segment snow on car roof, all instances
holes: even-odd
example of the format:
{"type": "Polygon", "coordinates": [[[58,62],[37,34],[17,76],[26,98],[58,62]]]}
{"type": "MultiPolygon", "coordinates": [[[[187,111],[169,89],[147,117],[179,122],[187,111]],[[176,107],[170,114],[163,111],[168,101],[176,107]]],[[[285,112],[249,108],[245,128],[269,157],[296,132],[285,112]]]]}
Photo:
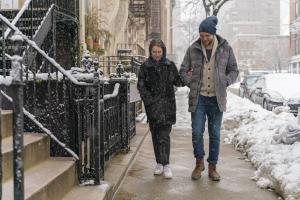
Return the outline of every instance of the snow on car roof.
{"type": "MultiPolygon", "coordinates": [[[[266,87],[271,90],[277,91],[278,92],[286,98],[290,98],[295,96],[296,94],[300,94],[299,86],[300,84],[300,76],[299,74],[279,73],[273,73],[275,74],[270,74],[264,75],[266,82],[266,87]]],[[[300,96],[300,95],[297,95],[297,97],[300,96]]]]}

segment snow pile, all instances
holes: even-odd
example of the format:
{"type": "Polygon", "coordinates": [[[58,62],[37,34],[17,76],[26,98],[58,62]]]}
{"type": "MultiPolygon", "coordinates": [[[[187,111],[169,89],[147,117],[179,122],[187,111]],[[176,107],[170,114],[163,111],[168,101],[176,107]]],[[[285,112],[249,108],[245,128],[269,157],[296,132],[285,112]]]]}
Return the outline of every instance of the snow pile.
{"type": "Polygon", "coordinates": [[[279,114],[265,110],[259,106],[254,104],[247,99],[243,99],[230,93],[228,95],[228,106],[227,111],[224,115],[223,127],[228,134],[225,142],[234,144],[235,148],[245,153],[250,161],[257,169],[253,178],[252,179],[256,181],[258,186],[262,188],[271,188],[288,200],[300,200],[300,128],[297,124],[297,119],[292,114],[284,112],[278,112],[279,114]]]}
{"type": "MultiPolygon", "coordinates": [[[[93,72],[89,73],[84,70],[85,69],[79,68],[71,68],[71,70],[66,70],[65,72],[69,74],[78,81],[88,82],[92,82],[94,79],[94,74],[93,72]]],[[[47,81],[48,79],[62,81],[63,79],[64,78],[62,73],[58,71],[56,74],[56,72],[50,73],[36,73],[35,76],[35,78],[33,74],[28,74],[28,80],[32,81],[34,78],[39,81],[47,81]]],[[[99,75],[99,80],[103,80],[105,78],[101,75],[99,75]]],[[[25,80],[26,78],[27,77],[22,78],[25,80]]]]}
{"type": "Polygon", "coordinates": [[[1,74],[0,77],[0,85],[4,85],[7,86],[11,85],[12,81],[13,80],[11,76],[8,76],[4,78],[1,74]]]}
{"type": "Polygon", "coordinates": [[[116,73],[111,73],[110,76],[111,78],[116,79],[123,79],[125,78],[129,81],[127,82],[133,83],[137,83],[138,79],[135,73],[127,72],[125,72],[120,75],[122,76],[120,76],[116,73]]]}
{"type": "Polygon", "coordinates": [[[300,142],[300,130],[299,126],[296,126],[289,124],[286,125],[280,128],[276,131],[276,136],[275,134],[273,138],[276,142],[280,143],[289,144],[294,144],[296,142],[300,142]]]}

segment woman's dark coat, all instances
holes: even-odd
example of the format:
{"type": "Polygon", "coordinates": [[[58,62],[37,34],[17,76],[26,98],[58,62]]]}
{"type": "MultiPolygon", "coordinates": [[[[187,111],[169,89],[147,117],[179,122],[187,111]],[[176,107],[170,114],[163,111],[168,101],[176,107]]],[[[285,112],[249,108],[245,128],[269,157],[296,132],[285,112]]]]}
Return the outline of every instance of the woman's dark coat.
{"type": "Polygon", "coordinates": [[[155,61],[151,56],[141,65],[140,71],[138,77],[138,89],[145,106],[148,122],[163,125],[171,124],[175,124],[176,120],[176,106],[174,86],[182,86],[182,82],[175,64],[171,61],[166,58],[166,49],[167,48],[163,47],[163,56],[159,62],[155,61]]]}

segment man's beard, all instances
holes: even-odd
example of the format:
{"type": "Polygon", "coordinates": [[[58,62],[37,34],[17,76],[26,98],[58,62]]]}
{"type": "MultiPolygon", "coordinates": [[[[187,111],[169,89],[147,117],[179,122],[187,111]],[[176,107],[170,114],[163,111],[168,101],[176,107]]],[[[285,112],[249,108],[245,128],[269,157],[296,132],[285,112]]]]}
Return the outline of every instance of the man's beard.
{"type": "Polygon", "coordinates": [[[205,47],[212,46],[214,42],[214,40],[210,40],[212,41],[204,41],[206,42],[202,41],[205,46],[205,47]]]}

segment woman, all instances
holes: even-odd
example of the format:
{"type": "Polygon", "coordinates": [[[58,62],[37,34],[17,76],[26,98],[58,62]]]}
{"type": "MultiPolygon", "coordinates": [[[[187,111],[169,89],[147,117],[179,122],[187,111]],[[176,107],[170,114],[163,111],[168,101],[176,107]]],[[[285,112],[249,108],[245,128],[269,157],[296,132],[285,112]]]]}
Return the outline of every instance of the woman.
{"type": "Polygon", "coordinates": [[[163,174],[165,178],[172,178],[172,173],[169,162],[170,150],[170,134],[172,126],[176,121],[176,107],[174,87],[172,86],[183,86],[177,69],[174,63],[166,58],[166,48],[163,42],[159,38],[151,41],[149,46],[150,56],[141,66],[138,78],[138,89],[144,103],[152,137],[155,156],[157,164],[154,170],[154,175],[159,175],[163,174]]]}

